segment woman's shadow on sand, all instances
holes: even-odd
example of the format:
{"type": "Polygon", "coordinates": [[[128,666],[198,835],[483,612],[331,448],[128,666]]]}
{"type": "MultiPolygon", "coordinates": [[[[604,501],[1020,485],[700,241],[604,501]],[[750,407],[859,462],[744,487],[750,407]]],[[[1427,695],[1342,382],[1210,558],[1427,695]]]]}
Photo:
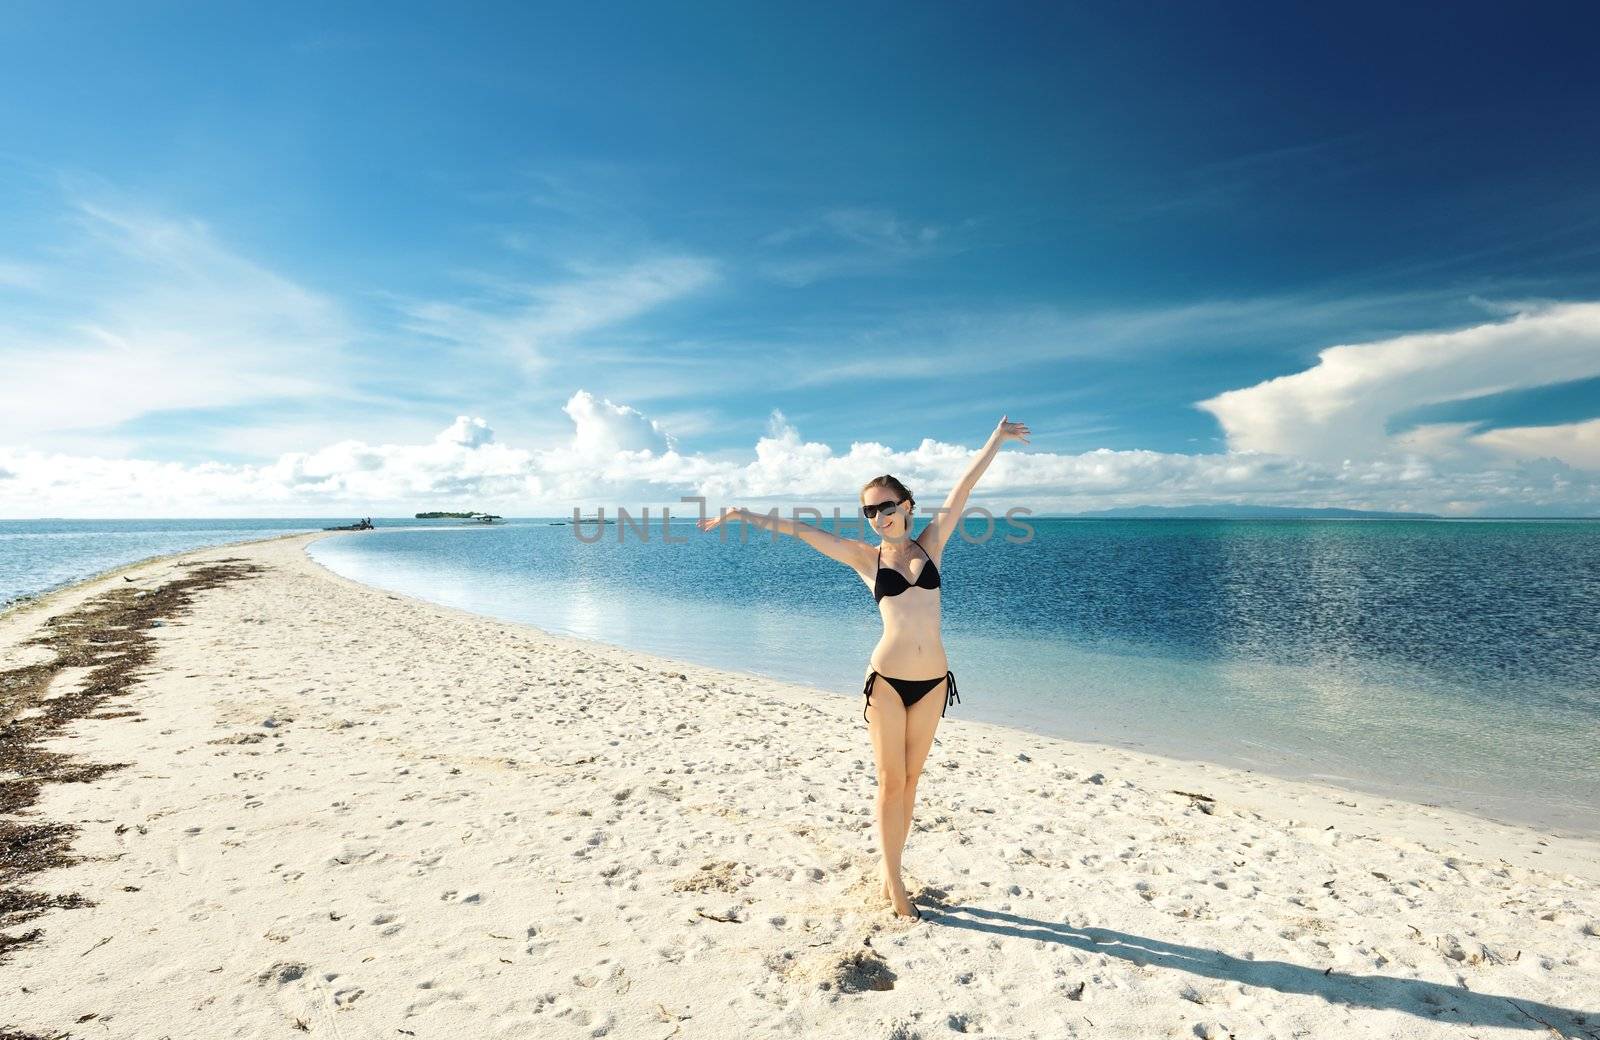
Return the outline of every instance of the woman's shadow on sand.
{"type": "Polygon", "coordinates": [[[974,906],[944,904],[935,890],[918,894],[942,913],[934,920],[945,926],[1048,942],[1118,958],[1134,964],[1170,968],[1212,978],[1234,980],[1254,987],[1320,997],[1331,1003],[1404,1012],[1435,1021],[1465,1025],[1515,1025],[1584,1040],[1600,1040],[1600,1011],[1586,1012],[1420,980],[1377,975],[1354,975],[1272,960],[1246,960],[1215,950],[1198,948],[1106,929],[1045,921],[974,906]]]}

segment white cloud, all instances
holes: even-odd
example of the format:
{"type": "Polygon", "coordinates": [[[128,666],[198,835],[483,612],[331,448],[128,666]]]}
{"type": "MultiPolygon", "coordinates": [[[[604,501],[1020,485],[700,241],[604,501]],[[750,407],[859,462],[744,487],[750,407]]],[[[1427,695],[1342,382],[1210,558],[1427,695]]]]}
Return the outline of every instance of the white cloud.
{"type": "MultiPolygon", "coordinates": [[[[572,436],[545,448],[517,448],[500,443],[484,419],[462,416],[423,444],[375,444],[343,439],[313,452],[289,452],[268,465],[181,464],[1,449],[0,514],[7,516],[400,515],[430,507],[482,508],[509,515],[562,515],[575,506],[666,504],[685,514],[678,497],[704,494],[713,506],[783,504],[852,511],[860,486],[878,473],[893,473],[911,485],[924,511],[938,506],[977,449],[928,439],[905,451],[874,442],[854,442],[844,451],[807,439],[780,413],[774,412],[767,432],[743,460],[683,454],[648,415],[579,390],[566,405],[572,436]]],[[[1505,503],[1600,511],[1600,479],[1555,461],[1512,461],[1497,468],[1453,469],[1417,456],[1330,463],[1252,451],[1192,455],[1102,449],[1071,455],[1009,448],[997,457],[974,500],[998,509],[1023,505],[1037,512],[1087,510],[1139,504],[1184,504],[1219,501],[1425,511],[1467,515],[1505,503]]]]}
{"type": "MultiPolygon", "coordinates": [[[[1198,402],[1217,417],[1228,435],[1229,451],[1196,455],[1104,448],[1075,455],[1009,450],[996,459],[979,496],[1044,512],[1219,501],[1424,511],[1463,515],[1522,506],[1600,513],[1600,457],[1600,421],[1486,431],[1475,423],[1432,423],[1389,436],[1387,421],[1417,406],[1600,374],[1600,304],[1532,304],[1507,319],[1450,332],[1409,335],[1324,349],[1312,368],[1198,402]]],[[[662,420],[580,389],[562,407],[571,435],[540,447],[500,444],[486,420],[466,415],[412,444],[339,439],[313,452],[288,451],[267,465],[177,464],[11,447],[0,451],[0,515],[398,514],[451,503],[505,513],[561,513],[575,505],[673,503],[683,495],[705,495],[715,503],[852,505],[862,482],[892,472],[919,491],[924,509],[936,506],[972,458],[973,448],[927,439],[906,450],[868,440],[840,449],[806,438],[778,411],[748,456],[685,454],[662,420]]],[[[264,299],[276,299],[304,325],[324,315],[321,301],[212,250],[195,227],[95,216],[113,242],[169,273],[205,266],[189,285],[244,284],[270,288],[237,312],[248,317],[264,299]]],[[[537,291],[542,303],[530,325],[553,337],[577,335],[702,283],[691,267],[677,272],[632,270],[615,281],[578,282],[537,291]],[[624,285],[623,299],[603,302],[603,285],[624,285]]],[[[99,349],[81,383],[110,393],[141,385],[114,362],[122,354],[136,365],[166,342],[148,335],[137,342],[98,326],[84,333],[99,349]]],[[[185,356],[207,386],[206,358],[185,356]]],[[[147,391],[157,396],[171,380],[156,379],[147,391]]],[[[555,418],[553,410],[530,421],[541,428],[555,418]]],[[[1165,335],[1173,316],[1163,315],[1156,331],[1165,335]]],[[[210,379],[232,378],[221,368],[210,379]]]]}
{"type": "Polygon", "coordinates": [[[441,443],[457,445],[470,449],[479,447],[491,443],[494,437],[493,432],[483,419],[464,416],[458,416],[453,424],[438,434],[436,440],[441,443]]]}
{"type": "Polygon", "coordinates": [[[907,262],[955,251],[943,227],[906,220],[890,211],[863,208],[842,208],[825,212],[813,221],[781,229],[763,237],[759,243],[774,254],[758,264],[758,270],[770,279],[792,287],[803,287],[827,278],[878,273],[892,270],[907,262]]]}
{"type": "Polygon", "coordinates": [[[40,272],[33,266],[0,259],[0,289],[37,289],[41,282],[40,272]]]}
{"type": "Polygon", "coordinates": [[[1525,459],[1553,458],[1583,469],[1600,471],[1600,418],[1582,422],[1534,427],[1510,427],[1488,430],[1472,436],[1472,442],[1488,450],[1512,458],[1525,459]]]}
{"type": "Polygon", "coordinates": [[[1316,367],[1225,393],[1197,403],[1221,422],[1230,449],[1266,452],[1319,461],[1364,460],[1404,451],[1487,461],[1484,447],[1515,455],[1538,443],[1542,451],[1574,465],[1592,465],[1592,449],[1578,439],[1576,428],[1548,427],[1543,435],[1470,434],[1461,424],[1438,424],[1395,437],[1384,432],[1389,418],[1420,406],[1471,398],[1600,375],[1600,303],[1573,303],[1536,306],[1506,320],[1448,332],[1411,334],[1371,343],[1334,346],[1321,351],[1316,367]]]}
{"type": "MultiPolygon", "coordinates": [[[[785,367],[784,378],[805,386],[860,380],[886,368],[901,369],[906,379],[943,380],[981,353],[986,373],[1082,358],[1104,360],[1162,356],[1236,356],[1323,337],[1330,327],[1404,327],[1417,313],[1470,315],[1474,320],[1496,305],[1450,292],[1405,292],[1327,297],[1296,294],[1202,301],[1150,307],[1076,311],[1045,305],[980,310],[930,307],[902,313],[872,329],[829,332],[823,342],[843,341],[851,350],[820,352],[805,345],[775,359],[785,367]]],[[[771,378],[771,360],[752,375],[764,381],[771,378]]]]}
{"type": "Polygon", "coordinates": [[[408,330],[463,347],[493,351],[533,371],[548,361],[550,351],[570,344],[584,334],[628,321],[654,308],[699,291],[713,284],[719,275],[715,263],[693,256],[662,256],[618,267],[572,266],[573,278],[552,284],[500,281],[489,296],[471,303],[428,301],[402,303],[403,323],[408,330]]]}
{"type": "Polygon", "coordinates": [[[13,329],[0,344],[0,443],[64,442],[66,432],[102,430],[149,413],[172,409],[238,406],[281,397],[332,393],[349,329],[339,308],[328,299],[229,251],[203,223],[174,221],[81,201],[74,211],[80,238],[66,246],[63,271],[70,269],[70,288],[60,270],[40,268],[14,283],[31,291],[36,312],[68,316],[37,319],[29,329],[13,329]]]}
{"type": "Polygon", "coordinates": [[[608,400],[597,399],[586,391],[578,390],[563,408],[575,426],[571,450],[586,458],[606,458],[621,452],[639,452],[666,451],[672,448],[672,438],[658,423],[630,406],[614,404],[608,400]]]}
{"type": "Polygon", "coordinates": [[[65,237],[42,246],[33,258],[0,257],[0,292],[8,303],[0,317],[0,444],[67,455],[189,457],[197,448],[258,458],[334,439],[346,428],[377,429],[390,437],[417,437],[413,400],[517,402],[546,394],[524,378],[551,355],[570,363],[595,344],[588,338],[716,283],[718,266],[702,257],[663,255],[613,265],[569,264],[555,280],[484,281],[475,296],[401,304],[398,322],[359,323],[335,300],[246,257],[203,222],[155,214],[121,198],[112,186],[96,182],[69,189],[65,237]],[[460,353],[439,350],[441,341],[461,347],[460,353]]]}
{"type": "Polygon", "coordinates": [[[887,253],[908,257],[922,256],[930,252],[944,235],[943,229],[933,225],[916,223],[905,220],[890,212],[859,208],[846,208],[828,212],[823,219],[823,225],[843,239],[887,253]]]}

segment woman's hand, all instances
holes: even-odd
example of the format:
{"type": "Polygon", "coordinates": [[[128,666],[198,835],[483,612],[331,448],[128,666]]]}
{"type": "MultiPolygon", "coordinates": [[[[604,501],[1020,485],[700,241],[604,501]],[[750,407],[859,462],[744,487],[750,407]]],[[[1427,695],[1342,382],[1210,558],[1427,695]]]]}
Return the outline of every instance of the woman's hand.
{"type": "Polygon", "coordinates": [[[1008,421],[1008,417],[1003,416],[992,435],[996,440],[996,444],[1003,444],[1010,440],[1017,440],[1023,443],[1028,443],[1029,430],[1025,423],[1008,421]]]}
{"type": "Polygon", "coordinates": [[[700,518],[696,523],[701,531],[711,531],[726,521],[735,519],[744,511],[740,507],[730,507],[722,510],[717,516],[700,518]]]}

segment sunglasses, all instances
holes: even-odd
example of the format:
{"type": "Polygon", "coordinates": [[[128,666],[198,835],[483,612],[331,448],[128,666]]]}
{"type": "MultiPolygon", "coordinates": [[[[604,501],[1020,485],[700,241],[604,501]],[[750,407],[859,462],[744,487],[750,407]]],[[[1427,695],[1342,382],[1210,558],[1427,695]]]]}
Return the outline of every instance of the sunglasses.
{"type": "Polygon", "coordinates": [[[899,504],[905,500],[901,499],[894,501],[887,501],[872,505],[862,505],[862,512],[865,518],[872,520],[881,512],[886,514],[894,511],[899,504]]]}

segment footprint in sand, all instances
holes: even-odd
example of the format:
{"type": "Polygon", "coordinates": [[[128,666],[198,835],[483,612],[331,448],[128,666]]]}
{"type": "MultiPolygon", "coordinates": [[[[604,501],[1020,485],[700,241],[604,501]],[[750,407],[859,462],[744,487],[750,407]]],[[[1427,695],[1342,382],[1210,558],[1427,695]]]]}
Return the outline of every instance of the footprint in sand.
{"type": "Polygon", "coordinates": [[[418,1014],[438,1003],[446,1001],[463,1001],[467,995],[461,990],[442,987],[433,979],[422,979],[416,985],[422,995],[404,1007],[403,1013],[407,1018],[418,1014]]]}
{"type": "Polygon", "coordinates": [[[309,970],[309,966],[299,962],[276,962],[268,969],[257,976],[257,984],[264,985],[272,983],[282,986],[300,980],[309,970]]]}
{"type": "Polygon", "coordinates": [[[747,866],[739,862],[722,860],[704,863],[693,875],[674,882],[672,889],[676,892],[736,892],[752,883],[753,879],[747,866]]]}
{"type": "MultiPolygon", "coordinates": [[[[317,1023],[326,1013],[330,996],[322,981],[310,976],[310,966],[300,962],[278,962],[256,976],[257,984],[272,991],[272,1002],[288,1022],[317,1023]]],[[[336,1009],[346,1006],[360,994],[360,989],[347,988],[339,992],[348,996],[341,1001],[338,994],[330,995],[336,1009]]]]}
{"type": "Polygon", "coordinates": [[[529,925],[526,931],[527,941],[524,949],[525,955],[531,955],[539,952],[554,942],[553,938],[542,934],[537,926],[529,925]]]}
{"type": "Polygon", "coordinates": [[[840,993],[855,993],[892,990],[897,977],[887,964],[874,950],[857,950],[833,960],[825,969],[819,984],[819,988],[840,993]]]}
{"type": "Polygon", "coordinates": [[[383,937],[389,937],[401,931],[404,926],[398,919],[398,915],[390,912],[386,912],[376,915],[370,923],[381,928],[379,935],[383,937]]]}

